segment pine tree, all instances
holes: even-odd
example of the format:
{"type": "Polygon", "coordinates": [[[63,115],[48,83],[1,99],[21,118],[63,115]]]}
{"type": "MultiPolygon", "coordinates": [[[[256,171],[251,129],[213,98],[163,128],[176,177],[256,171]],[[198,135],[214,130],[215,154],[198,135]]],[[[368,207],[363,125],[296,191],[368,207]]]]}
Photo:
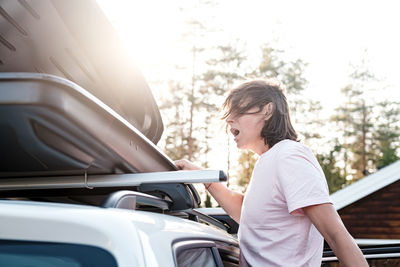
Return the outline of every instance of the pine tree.
{"type": "Polygon", "coordinates": [[[400,102],[383,101],[385,102],[378,103],[377,106],[378,111],[375,119],[373,120],[377,122],[374,126],[374,148],[376,152],[375,159],[374,159],[377,169],[384,167],[400,159],[398,152],[400,145],[400,102]]]}
{"type": "Polygon", "coordinates": [[[353,72],[350,76],[351,82],[345,87],[341,91],[346,100],[336,109],[336,114],[331,117],[331,120],[335,122],[340,128],[343,133],[343,141],[342,139],[344,165],[346,176],[348,173],[348,178],[354,181],[359,179],[376,169],[373,160],[374,156],[373,143],[373,133],[372,114],[374,104],[365,102],[365,93],[368,91],[370,82],[375,80],[374,75],[363,65],[355,68],[353,72]]]}
{"type": "MultiPolygon", "coordinates": [[[[205,129],[205,136],[210,136],[214,135],[209,127],[212,122],[216,126],[216,119],[219,120],[215,115],[220,108],[223,102],[223,97],[232,87],[237,82],[244,79],[244,73],[241,73],[241,66],[246,59],[240,47],[240,43],[237,41],[231,43],[217,46],[213,50],[213,57],[207,61],[208,70],[202,75],[202,80],[204,83],[202,86],[203,103],[206,113],[205,120],[206,124],[205,129]]],[[[227,139],[227,175],[230,176],[231,167],[230,156],[230,137],[226,135],[227,139]]]]}
{"type": "Polygon", "coordinates": [[[160,107],[161,111],[168,115],[163,117],[169,118],[166,124],[166,129],[165,148],[166,152],[172,159],[185,158],[192,161],[199,160],[201,153],[200,149],[201,145],[199,139],[195,135],[200,131],[202,123],[199,119],[199,114],[202,108],[202,101],[201,97],[198,67],[202,64],[201,53],[207,48],[203,41],[211,29],[202,23],[204,12],[197,12],[197,11],[209,8],[210,2],[199,0],[190,3],[185,2],[181,9],[182,13],[189,17],[184,25],[186,28],[178,41],[183,47],[182,53],[187,53],[189,60],[178,63],[177,67],[181,73],[185,72],[189,73],[190,79],[182,80],[178,83],[171,81],[169,85],[169,94],[164,101],[165,103],[160,107]]]}
{"type": "Polygon", "coordinates": [[[336,138],[334,148],[326,154],[324,153],[315,155],[319,162],[325,175],[328,185],[330,194],[335,192],[335,191],[339,190],[345,186],[347,182],[345,175],[342,169],[337,166],[337,159],[338,155],[343,148],[339,143],[336,138]]]}
{"type": "Polygon", "coordinates": [[[307,65],[304,61],[300,59],[290,60],[285,60],[285,55],[283,50],[276,49],[268,44],[264,44],[261,49],[262,53],[261,61],[260,61],[258,69],[248,74],[248,76],[258,78],[275,78],[284,84],[288,95],[298,95],[302,93],[307,85],[307,81],[304,76],[304,71],[307,65]]]}
{"type": "MultiPolygon", "coordinates": [[[[166,125],[164,134],[166,135],[165,142],[165,149],[166,153],[170,158],[175,159],[188,158],[189,144],[189,129],[188,124],[189,118],[187,110],[186,112],[188,100],[191,96],[180,83],[170,82],[169,85],[169,90],[168,99],[164,98],[163,103],[160,107],[161,111],[169,114],[169,119],[166,125]]],[[[193,153],[195,147],[198,152],[199,140],[191,138],[191,149],[193,153]]]]}
{"type": "Polygon", "coordinates": [[[308,83],[304,75],[307,64],[302,59],[298,58],[293,60],[285,59],[285,54],[283,50],[276,49],[268,44],[262,45],[262,57],[258,69],[250,74],[250,76],[261,78],[274,78],[281,82],[285,87],[291,114],[298,132],[305,141],[311,144],[314,140],[322,138],[318,132],[318,130],[322,127],[323,123],[318,115],[322,108],[319,102],[314,100],[305,98],[303,94],[302,94],[308,83]]]}

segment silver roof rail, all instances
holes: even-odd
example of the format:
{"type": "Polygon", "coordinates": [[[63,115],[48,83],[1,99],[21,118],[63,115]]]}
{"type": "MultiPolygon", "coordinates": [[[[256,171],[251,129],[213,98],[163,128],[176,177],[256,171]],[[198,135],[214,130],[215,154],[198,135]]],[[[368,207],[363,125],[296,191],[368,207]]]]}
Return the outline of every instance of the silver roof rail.
{"type": "Polygon", "coordinates": [[[129,190],[122,190],[120,191],[114,192],[107,197],[102,204],[102,207],[109,208],[115,208],[132,210],[136,210],[138,205],[142,205],[149,206],[161,209],[163,211],[170,209],[171,204],[169,201],[150,195],[142,193],[129,190]]]}
{"type": "Polygon", "coordinates": [[[199,183],[222,182],[227,181],[227,176],[222,170],[198,170],[196,171],[174,171],[162,172],[140,173],[117,174],[103,175],[91,175],[73,176],[40,177],[18,178],[0,178],[0,191],[26,190],[33,189],[56,189],[79,188],[86,188],[90,189],[100,187],[105,188],[122,187],[139,186],[145,184],[178,183],[199,183]]]}

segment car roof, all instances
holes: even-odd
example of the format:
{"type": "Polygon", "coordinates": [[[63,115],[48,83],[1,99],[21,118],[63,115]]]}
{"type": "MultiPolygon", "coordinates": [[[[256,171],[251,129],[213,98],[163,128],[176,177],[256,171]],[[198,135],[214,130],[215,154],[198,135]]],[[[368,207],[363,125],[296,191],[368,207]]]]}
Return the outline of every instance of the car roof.
{"type": "Polygon", "coordinates": [[[171,245],[174,241],[188,239],[210,239],[233,244],[237,244],[237,240],[222,230],[199,223],[173,216],[143,211],[96,207],[81,205],[13,200],[0,200],[0,229],[1,227],[0,239],[12,239],[35,240],[39,237],[46,236],[46,241],[88,244],[109,249],[116,245],[110,238],[117,238],[130,242],[134,242],[140,239],[150,239],[152,243],[162,242],[171,245]]]}

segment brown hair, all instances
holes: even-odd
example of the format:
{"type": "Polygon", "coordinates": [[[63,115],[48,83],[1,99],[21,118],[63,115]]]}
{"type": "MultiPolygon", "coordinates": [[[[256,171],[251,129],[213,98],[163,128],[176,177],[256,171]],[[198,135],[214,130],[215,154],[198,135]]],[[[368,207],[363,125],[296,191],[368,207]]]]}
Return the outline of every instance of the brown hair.
{"type": "Polygon", "coordinates": [[[281,140],[288,139],[297,141],[297,134],[291,123],[287,101],[283,91],[284,90],[280,84],[271,80],[252,80],[244,83],[232,90],[224,102],[223,107],[226,111],[222,119],[226,119],[230,115],[250,114],[246,111],[258,106],[258,110],[254,113],[260,112],[268,103],[273,103],[273,114],[266,122],[260,133],[264,140],[264,141],[270,148],[281,140]]]}

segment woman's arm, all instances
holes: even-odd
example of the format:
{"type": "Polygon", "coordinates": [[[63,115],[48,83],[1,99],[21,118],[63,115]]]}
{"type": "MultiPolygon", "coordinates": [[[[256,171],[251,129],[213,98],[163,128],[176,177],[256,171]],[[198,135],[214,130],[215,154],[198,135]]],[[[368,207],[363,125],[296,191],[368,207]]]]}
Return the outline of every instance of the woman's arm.
{"type": "Polygon", "coordinates": [[[305,213],[322,235],[328,243],[331,249],[332,249],[339,260],[342,266],[363,266],[368,267],[368,264],[359,248],[345,227],[340,217],[331,203],[325,203],[327,204],[322,204],[310,206],[303,208],[305,213]]]}
{"type": "Polygon", "coordinates": [[[213,197],[227,213],[231,217],[239,224],[240,220],[241,211],[243,200],[243,194],[235,192],[229,189],[221,183],[212,183],[208,185],[208,190],[213,197]]]}
{"type": "MultiPolygon", "coordinates": [[[[209,184],[205,184],[205,186],[209,192],[213,197],[219,204],[227,213],[231,217],[239,224],[240,218],[241,210],[243,199],[243,194],[232,191],[222,184],[220,183],[211,183],[209,184]]],[[[187,160],[178,160],[174,163],[182,170],[198,170],[203,169],[187,160]]]]}

